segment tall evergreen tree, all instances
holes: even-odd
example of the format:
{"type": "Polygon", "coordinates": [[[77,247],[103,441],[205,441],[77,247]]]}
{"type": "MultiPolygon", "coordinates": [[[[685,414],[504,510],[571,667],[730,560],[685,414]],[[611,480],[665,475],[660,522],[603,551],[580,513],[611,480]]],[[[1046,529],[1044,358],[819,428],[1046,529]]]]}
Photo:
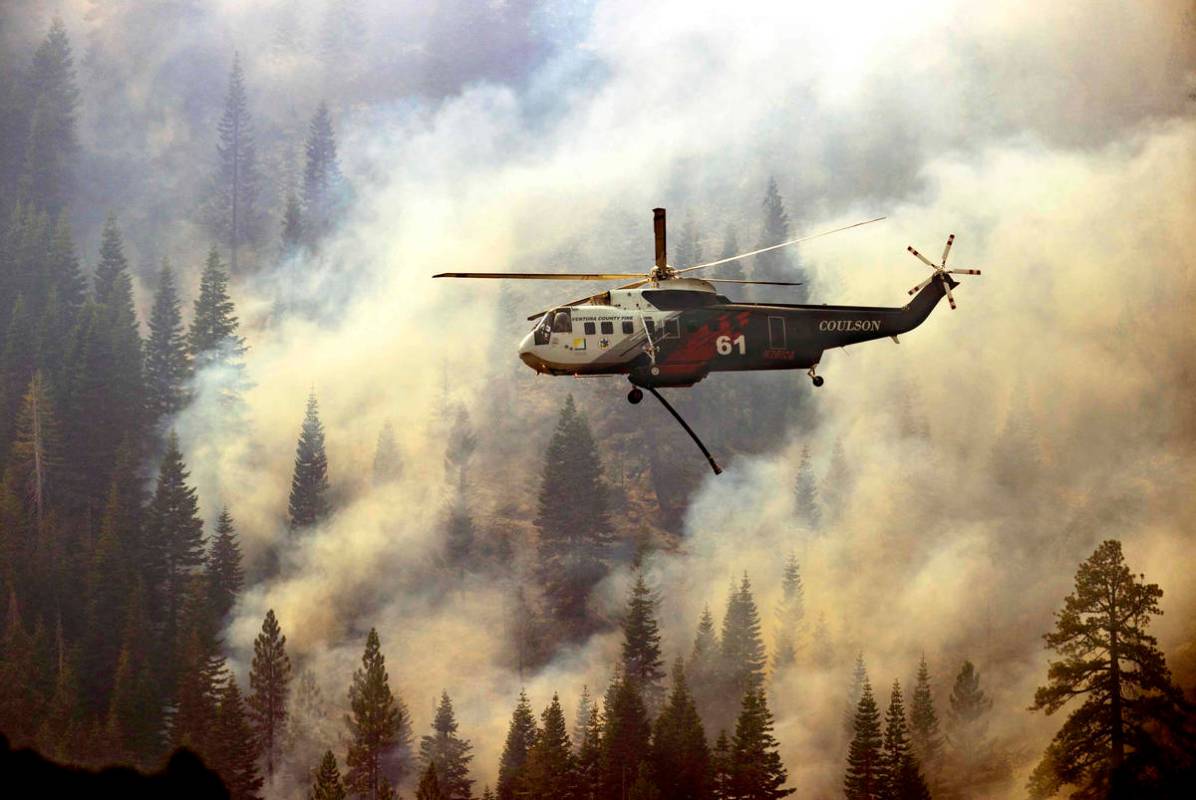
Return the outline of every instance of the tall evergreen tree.
{"type": "Polygon", "coordinates": [[[272,608],[265,615],[261,631],[254,641],[254,652],[249,679],[251,690],[248,701],[250,719],[257,751],[266,759],[266,775],[273,778],[276,763],[287,720],[287,703],[289,695],[291,675],[291,664],[285,648],[286,638],[282,633],[272,608]]]}
{"type": "Polygon", "coordinates": [[[591,715],[596,707],[587,685],[583,685],[582,691],[580,695],[571,737],[575,750],[579,753],[587,737],[587,731],[591,715]]]}
{"type": "Polygon", "coordinates": [[[338,209],[341,177],[337,157],[337,149],[330,111],[326,103],[321,102],[312,118],[305,147],[306,160],[303,179],[303,215],[308,241],[314,245],[331,230],[338,209]]]}
{"type": "Polygon", "coordinates": [[[298,196],[292,190],[287,196],[284,214],[281,224],[280,241],[280,254],[284,260],[295,257],[302,249],[305,238],[305,232],[302,215],[302,211],[298,196]]]}
{"type": "MultiPolygon", "coordinates": [[[[728,223],[723,238],[723,246],[718,259],[731,259],[741,253],[735,227],[728,223]]],[[[720,274],[728,278],[741,280],[746,277],[743,265],[739,260],[733,260],[720,265],[720,274]]]]}
{"type": "Polygon", "coordinates": [[[291,531],[296,531],[313,526],[325,519],[329,513],[327,465],[324,431],[319,415],[317,399],[313,391],[309,396],[297,446],[295,463],[288,507],[291,531]]]}
{"type": "Polygon", "coordinates": [[[239,270],[238,251],[241,245],[251,245],[259,241],[262,225],[262,215],[260,205],[261,177],[258,169],[253,127],[239,54],[234,56],[223,114],[218,125],[217,166],[213,181],[210,215],[210,224],[216,236],[230,247],[230,269],[235,275],[239,270]]]}
{"type": "Polygon", "coordinates": [[[360,669],[355,671],[349,693],[350,713],[345,718],[351,739],[348,749],[346,783],[350,790],[371,800],[380,800],[387,781],[400,782],[410,763],[411,727],[409,714],[404,703],[392,694],[377,631],[372,628],[368,635],[360,669]]]}
{"type": "Polygon", "coordinates": [[[228,277],[217,250],[213,245],[201,275],[199,292],[195,301],[192,321],[188,334],[188,342],[196,371],[215,365],[240,371],[243,367],[241,360],[246,349],[242,338],[238,335],[239,321],[235,314],[235,306],[228,292],[228,277]]]}
{"type": "Polygon", "coordinates": [[[745,800],[776,800],[794,793],[796,789],[784,788],[788,775],[778,752],[778,744],[773,734],[773,717],[767,707],[763,689],[753,689],[745,692],[731,747],[730,785],[733,797],[745,800]]]}
{"type": "Polygon", "coordinates": [[[943,742],[930,684],[930,675],[924,654],[920,662],[910,710],[910,741],[912,749],[919,762],[929,770],[935,770],[940,760],[943,742]]]}
{"type": "Polygon", "coordinates": [[[375,451],[372,476],[375,485],[385,485],[398,479],[402,472],[402,461],[391,422],[387,420],[379,433],[375,451]]]}
{"type": "Polygon", "coordinates": [[[14,481],[38,531],[43,528],[62,463],[62,447],[57,418],[50,398],[47,384],[41,372],[37,370],[32,377],[17,412],[15,430],[6,468],[9,480],[14,481]]]}
{"type": "Polygon", "coordinates": [[[35,52],[29,75],[27,100],[32,112],[31,116],[23,186],[25,197],[37,207],[56,215],[67,208],[73,188],[73,172],[78,149],[76,114],[79,98],[70,43],[62,19],[55,17],[46,37],[35,52]]]}
{"type": "Polygon", "coordinates": [[[731,752],[731,746],[725,730],[722,730],[717,739],[711,757],[711,792],[710,797],[714,800],[735,800],[731,780],[732,759],[731,752]]]}
{"type": "Polygon", "coordinates": [[[198,627],[191,626],[186,634],[181,650],[174,710],[170,720],[170,740],[173,747],[188,746],[210,763],[214,761],[221,744],[217,724],[219,705],[219,694],[228,677],[223,656],[219,652],[218,642],[198,627]]]}
{"type": "Polygon", "coordinates": [[[263,778],[259,772],[257,763],[258,753],[249,723],[246,718],[245,705],[234,676],[230,674],[219,693],[214,729],[213,754],[213,766],[229,791],[230,800],[256,800],[263,785],[263,778]]]}
{"type": "Polygon", "coordinates": [[[514,800],[525,792],[525,768],[529,752],[534,745],[539,733],[531,707],[525,692],[521,691],[518,703],[514,711],[500,759],[497,783],[497,795],[500,800],[514,800]]]}
{"type": "Polygon", "coordinates": [[[716,709],[720,700],[719,672],[721,657],[721,646],[715,628],[713,617],[707,604],[704,609],[700,618],[693,646],[687,665],[687,672],[692,688],[695,704],[703,720],[709,723],[715,720],[716,709]]]}
{"type": "Polygon", "coordinates": [[[440,783],[437,772],[433,764],[429,763],[421,774],[416,793],[416,800],[448,800],[448,796],[444,792],[440,783]]]}
{"type": "Polygon", "coordinates": [[[910,757],[909,731],[899,682],[895,680],[892,687],[890,703],[885,716],[885,726],[879,773],[883,794],[894,798],[898,793],[902,767],[910,757]]]}
{"type": "Polygon", "coordinates": [[[623,676],[632,681],[641,693],[650,712],[657,710],[663,698],[663,688],[661,684],[664,674],[661,656],[660,637],[656,616],[659,599],[647,586],[642,570],[637,570],[635,581],[629,593],[627,608],[622,624],[624,637],[622,651],[623,676]]]}
{"type": "Polygon", "coordinates": [[[577,767],[566,725],[565,716],[558,697],[555,693],[552,700],[542,714],[540,732],[528,755],[525,770],[527,792],[526,797],[530,800],[576,800],[578,788],[577,767]]]}
{"type": "Polygon", "coordinates": [[[812,533],[820,530],[821,514],[816,483],[813,471],[809,447],[804,445],[802,452],[794,485],[795,499],[795,510],[799,524],[812,533]]]}
{"type": "Polygon", "coordinates": [[[651,727],[643,701],[634,681],[622,676],[617,676],[613,684],[606,710],[605,728],[603,734],[601,770],[602,797],[623,797],[635,781],[642,762],[647,762],[650,754],[651,727]]]}
{"type": "Polygon", "coordinates": [[[882,740],[879,710],[874,699],[870,684],[865,678],[854,720],[854,733],[850,745],[844,782],[844,790],[847,800],[879,800],[884,794],[882,740]]]}
{"type": "Polygon", "coordinates": [[[181,315],[181,306],[169,261],[164,260],[159,276],[159,284],[155,296],[149,324],[150,335],[146,344],[145,362],[146,410],[155,422],[167,419],[182,409],[187,401],[187,382],[190,372],[190,360],[181,315]]]}
{"type": "Polygon", "coordinates": [[[597,703],[591,703],[583,731],[574,739],[578,748],[577,759],[577,800],[597,800],[600,796],[600,785],[602,757],[602,739],[603,725],[599,708],[597,703]]]}
{"type": "Polygon", "coordinates": [[[204,551],[203,523],[198,514],[198,503],[195,490],[186,484],[189,474],[185,467],[175,434],[171,432],[167,440],[167,449],[160,466],[155,492],[146,512],[146,543],[152,561],[148,571],[152,578],[156,606],[164,615],[165,642],[172,643],[178,640],[182,604],[188,580],[203,563],[204,551]]]}
{"type": "Polygon", "coordinates": [[[779,672],[795,664],[797,654],[797,644],[805,614],[804,595],[799,564],[795,554],[790,553],[784,564],[782,578],[782,598],[776,612],[777,636],[774,664],[779,672]]]}
{"type": "Polygon", "coordinates": [[[992,706],[992,701],[980,687],[980,677],[972,662],[965,660],[956,678],[950,697],[949,724],[952,743],[959,750],[966,752],[973,752],[983,739],[987,726],[985,716],[992,706]]]}
{"type": "Polygon", "coordinates": [[[564,404],[546,452],[536,520],[539,537],[538,553],[540,579],[556,619],[564,626],[566,636],[579,639],[594,627],[587,614],[587,599],[592,588],[606,576],[613,538],[607,512],[606,491],[601,479],[601,465],[595,443],[588,424],[569,395],[564,404]]]}
{"type": "Polygon", "coordinates": [[[119,276],[128,272],[128,262],[124,253],[123,240],[114,214],[109,212],[102,230],[100,256],[94,275],[94,298],[98,304],[109,305],[118,299],[114,295],[119,276]]]}
{"type": "Polygon", "coordinates": [[[1047,684],[1036,691],[1032,708],[1052,715],[1077,697],[1084,698],[1055,736],[1031,778],[1029,788],[1035,797],[1049,797],[1065,786],[1077,787],[1073,797],[1181,797],[1183,780],[1193,775],[1193,709],[1173,681],[1156,638],[1146,631],[1152,616],[1161,614],[1162,589],[1129,571],[1118,540],[1106,540],[1080,565],[1075,577],[1075,590],[1065,598],[1063,609],[1056,616],[1056,630],[1044,635],[1045,645],[1063,657],[1050,663],[1047,684]],[[1174,768],[1186,760],[1186,777],[1174,768]]]}
{"type": "Polygon", "coordinates": [[[853,735],[856,729],[856,719],[858,715],[858,705],[865,685],[868,681],[867,674],[862,652],[859,652],[853,670],[847,697],[846,708],[844,712],[843,723],[849,740],[853,735]]]}
{"type": "Polygon", "coordinates": [[[824,612],[820,612],[811,636],[811,662],[814,667],[821,669],[830,669],[835,662],[834,646],[824,612]]]}
{"type": "Polygon", "coordinates": [[[346,793],[337,764],[335,756],[331,750],[327,750],[321,760],[320,766],[315,772],[312,785],[308,793],[308,800],[345,800],[346,793]]]}
{"type": "Polygon", "coordinates": [[[151,659],[153,644],[149,614],[146,608],[147,594],[138,580],[129,593],[119,656],[110,696],[105,729],[120,760],[147,768],[160,756],[162,744],[160,728],[162,701],[159,673],[151,659]]]}
{"type": "Polygon", "coordinates": [[[84,301],[87,290],[87,285],[80,268],[70,224],[66,214],[61,214],[55,224],[49,257],[48,270],[51,285],[56,291],[60,300],[69,311],[67,319],[72,320],[84,301]]]}
{"type": "MultiPolygon", "coordinates": [[[[779,192],[775,178],[770,176],[762,206],[764,216],[759,247],[766,247],[786,241],[791,238],[791,227],[790,220],[779,192]]],[[[753,277],[762,280],[774,280],[793,281],[809,284],[804,272],[799,265],[795,265],[796,256],[782,248],[757,255],[754,262],[753,277]]],[[[795,302],[801,303],[806,302],[808,295],[805,284],[797,289],[795,302]]]]}
{"type": "Polygon", "coordinates": [[[441,793],[445,800],[471,800],[473,782],[469,777],[469,763],[472,759],[470,741],[457,735],[458,726],[448,692],[443,692],[432,726],[434,733],[422,737],[420,745],[420,759],[425,768],[433,767],[441,793]]]}
{"type": "Polygon", "coordinates": [[[654,780],[663,800],[701,800],[709,795],[710,753],[703,726],[687,684],[682,661],[679,657],[673,666],[673,684],[668,700],[655,724],[651,752],[654,780]]]}
{"type": "MultiPolygon", "coordinates": [[[[731,592],[723,622],[721,636],[721,681],[725,700],[731,703],[741,701],[745,694],[759,690],[763,686],[766,657],[758,611],[752,595],[750,580],[745,572],[738,587],[731,592]]],[[[730,717],[734,717],[733,705],[730,717]]],[[[728,717],[720,717],[720,723],[728,717]]]]}
{"type": "Polygon", "coordinates": [[[224,620],[233,608],[243,586],[244,578],[240,547],[231,515],[226,507],[221,510],[217,522],[215,536],[207,556],[207,569],[213,614],[217,620],[224,620]]]}

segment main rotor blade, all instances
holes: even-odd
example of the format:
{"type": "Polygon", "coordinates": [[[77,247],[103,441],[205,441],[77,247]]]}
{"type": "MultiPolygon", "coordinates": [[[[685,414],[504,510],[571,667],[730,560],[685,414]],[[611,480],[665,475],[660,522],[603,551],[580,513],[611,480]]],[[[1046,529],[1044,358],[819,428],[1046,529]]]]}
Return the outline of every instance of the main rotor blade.
{"type": "Polygon", "coordinates": [[[433,275],[432,278],[468,278],[501,279],[555,280],[566,281],[602,281],[644,277],[644,273],[500,273],[478,272],[451,272],[433,275]]]}
{"type": "Polygon", "coordinates": [[[677,270],[676,275],[737,260],[765,252],[817,238],[886,219],[884,216],[870,220],[856,223],[831,230],[825,231],[794,239],[734,256],[677,270]]]}
{"type": "Polygon", "coordinates": [[[940,264],[945,267],[949,253],[951,249],[954,239],[954,234],[950,234],[946,244],[940,264]]]}
{"type": "MultiPolygon", "coordinates": [[[[557,308],[577,306],[588,302],[602,294],[589,296],[558,305],[527,317],[527,321],[535,321],[543,317],[547,311],[557,308]]],[[[614,288],[621,289],[635,288],[648,282],[648,278],[646,278],[614,288]]]]}
{"type": "Polygon", "coordinates": [[[969,269],[953,269],[951,270],[946,270],[947,273],[952,274],[982,275],[981,270],[969,269]]]}
{"type": "Polygon", "coordinates": [[[767,281],[747,280],[712,278],[701,278],[702,281],[712,283],[752,284],[757,285],[792,286],[800,286],[805,284],[798,282],[767,281]]]}

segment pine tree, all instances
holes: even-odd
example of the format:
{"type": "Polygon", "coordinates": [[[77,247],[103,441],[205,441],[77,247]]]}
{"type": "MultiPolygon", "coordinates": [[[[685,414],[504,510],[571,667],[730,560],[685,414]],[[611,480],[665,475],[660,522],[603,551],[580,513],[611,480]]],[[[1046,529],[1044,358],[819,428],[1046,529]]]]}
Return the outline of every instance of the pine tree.
{"type": "Polygon", "coordinates": [[[245,705],[234,676],[229,675],[218,696],[218,707],[215,719],[213,749],[213,766],[229,791],[230,800],[256,800],[263,785],[263,779],[258,770],[257,762],[258,754],[250,726],[246,718],[245,705]]]}
{"type": "Polygon", "coordinates": [[[181,306],[169,262],[164,260],[159,276],[159,286],[155,296],[149,325],[150,335],[146,345],[145,363],[146,409],[152,419],[156,422],[169,418],[182,409],[187,401],[187,382],[190,372],[190,360],[181,317],[181,306]]]}
{"type": "Polygon", "coordinates": [[[287,194],[285,210],[281,224],[280,243],[280,255],[284,260],[296,257],[302,249],[305,238],[305,232],[302,215],[302,211],[298,196],[292,191],[287,194]]]}
{"type": "MultiPolygon", "coordinates": [[[[776,183],[775,178],[770,177],[762,205],[764,218],[759,247],[768,247],[791,239],[791,225],[776,183]]],[[[753,273],[753,279],[792,281],[808,284],[808,280],[799,264],[795,264],[796,257],[783,248],[762,253],[755,257],[753,273]]],[[[797,304],[806,302],[808,293],[804,284],[795,291],[797,304]]]]}
{"type": "Polygon", "coordinates": [[[259,201],[261,178],[258,170],[253,128],[239,55],[235,54],[225,101],[224,111],[218,126],[217,167],[213,180],[210,224],[216,236],[230,247],[230,269],[235,275],[238,271],[238,248],[242,245],[252,245],[259,240],[262,222],[259,201]]]}
{"type": "Polygon", "coordinates": [[[76,118],[79,94],[76,84],[72,52],[64,24],[60,18],[55,17],[46,37],[35,53],[29,75],[27,101],[32,112],[23,183],[24,194],[35,206],[57,215],[68,206],[73,187],[73,171],[78,149],[76,118]]]}
{"type": "Polygon", "coordinates": [[[351,739],[348,749],[346,783],[350,791],[374,800],[381,796],[384,780],[400,781],[410,762],[411,727],[409,714],[403,702],[392,694],[377,632],[371,627],[362,658],[362,668],[355,671],[349,693],[350,713],[345,718],[351,739]],[[390,774],[383,774],[388,765],[390,774]]]}
{"type": "Polygon", "coordinates": [[[235,314],[234,304],[228,292],[228,276],[220,259],[217,249],[213,246],[210,251],[201,276],[199,292],[194,304],[194,312],[188,335],[188,342],[196,371],[216,365],[239,372],[243,367],[241,360],[245,351],[244,341],[238,334],[239,322],[235,314]]]}
{"type": "Polygon", "coordinates": [[[733,793],[731,781],[731,769],[732,763],[731,746],[725,730],[721,730],[711,755],[711,800],[735,800],[733,793]]]}
{"type": "Polygon", "coordinates": [[[180,624],[180,614],[187,581],[204,562],[203,523],[198,514],[198,503],[195,490],[187,485],[188,473],[179,450],[177,437],[172,431],[167,440],[167,449],[160,466],[154,495],[146,511],[146,543],[152,561],[148,569],[154,583],[152,589],[156,598],[155,605],[165,613],[164,629],[166,643],[177,641],[180,624]]]}
{"type": "Polygon", "coordinates": [[[571,743],[566,727],[565,716],[558,697],[555,693],[552,700],[542,714],[540,732],[528,754],[524,772],[527,791],[526,797],[530,800],[573,800],[577,799],[578,777],[571,743]]]}
{"type": "Polygon", "coordinates": [[[327,465],[324,430],[319,416],[317,399],[313,391],[309,396],[297,446],[295,463],[288,507],[291,531],[296,531],[313,526],[324,520],[329,513],[327,465]]]}
{"type": "Polygon", "coordinates": [[[910,741],[912,749],[919,762],[931,770],[935,769],[940,759],[943,743],[930,685],[930,677],[927,663],[923,654],[919,667],[910,710],[910,741]]]}
{"type": "Polygon", "coordinates": [[[983,739],[987,726],[984,716],[991,709],[992,701],[980,687],[980,677],[971,661],[965,661],[956,677],[950,698],[949,723],[951,732],[950,737],[954,746],[960,751],[971,753],[978,747],[983,739]]]}
{"type": "Polygon", "coordinates": [[[811,532],[816,532],[820,529],[821,513],[816,485],[808,446],[804,446],[802,452],[795,482],[795,509],[799,524],[811,532]]]}
{"type": "Polygon", "coordinates": [[[663,698],[663,688],[661,684],[664,674],[661,656],[660,637],[656,616],[659,599],[646,585],[642,570],[637,570],[635,581],[629,593],[627,609],[622,624],[624,638],[622,646],[623,674],[626,680],[631,680],[640,692],[650,712],[658,709],[663,698]]]}
{"type": "Polygon", "coordinates": [[[416,800],[448,800],[448,796],[443,791],[434,765],[429,763],[421,774],[416,794],[416,800]]]}
{"type": "Polygon", "coordinates": [[[675,261],[672,265],[677,268],[683,268],[701,264],[703,251],[695,222],[691,214],[687,214],[679,235],[675,251],[675,261]]]}
{"type": "Polygon", "coordinates": [[[105,221],[101,236],[100,258],[95,270],[94,283],[94,298],[99,305],[110,305],[117,299],[114,294],[119,276],[128,272],[128,262],[123,249],[123,241],[114,214],[109,213],[105,221]]]}
{"type": "Polygon", "coordinates": [[[457,736],[458,727],[448,693],[443,692],[432,724],[433,734],[422,736],[420,747],[420,758],[423,765],[434,769],[441,794],[446,800],[471,800],[473,782],[469,777],[469,763],[472,759],[470,741],[457,736]]]}
{"type": "Polygon", "coordinates": [[[45,380],[41,372],[37,371],[33,375],[24,394],[16,419],[15,433],[6,468],[8,478],[16,483],[22,499],[30,510],[37,530],[41,530],[48,512],[62,460],[61,442],[57,420],[45,380]]]}
{"type": "Polygon", "coordinates": [[[575,721],[571,737],[576,752],[580,752],[588,736],[587,732],[591,716],[596,707],[587,685],[583,685],[582,691],[579,698],[575,721]]]}
{"type": "Polygon", "coordinates": [[[597,800],[600,794],[603,722],[598,704],[594,703],[590,707],[588,719],[581,735],[575,742],[578,746],[577,765],[577,797],[581,800],[597,800]]]}
{"type": "Polygon", "coordinates": [[[475,541],[474,525],[468,509],[465,492],[459,489],[450,504],[447,515],[445,537],[445,558],[447,563],[461,569],[469,563],[473,554],[475,541]]]}
{"type": "Polygon", "coordinates": [[[147,768],[159,757],[162,745],[160,729],[162,701],[158,672],[151,661],[153,642],[150,632],[151,625],[146,608],[147,595],[140,581],[134,584],[128,598],[120,650],[108,706],[106,729],[113,737],[112,744],[129,763],[147,768]]]}
{"type": "Polygon", "coordinates": [[[911,755],[907,755],[902,761],[897,773],[891,796],[896,800],[931,800],[932,796],[919,767],[917,759],[911,755]]]}
{"type": "Polygon", "coordinates": [[[848,693],[846,707],[844,713],[843,722],[848,738],[854,737],[859,702],[864,686],[868,681],[862,651],[857,656],[848,693]]]}
{"type": "Polygon", "coordinates": [[[796,790],[784,788],[788,775],[778,752],[778,744],[773,734],[773,717],[767,707],[763,689],[752,689],[745,693],[731,746],[731,758],[730,781],[732,796],[744,800],[775,800],[792,794],[796,790]]]}
{"type": "Polygon", "coordinates": [[[727,701],[734,702],[741,701],[745,694],[759,690],[763,686],[766,657],[758,611],[751,592],[750,580],[745,572],[739,586],[731,592],[723,622],[721,637],[721,674],[724,696],[727,701]]]}
{"type": "Polygon", "coordinates": [[[909,733],[899,681],[895,680],[892,687],[890,703],[885,716],[885,728],[880,763],[879,778],[883,794],[890,797],[896,797],[903,765],[910,757],[909,733]]]}
{"type": "Polygon", "coordinates": [[[58,661],[53,690],[38,726],[35,742],[39,751],[49,757],[59,761],[72,760],[83,736],[84,719],[80,702],[80,691],[74,655],[65,653],[62,638],[61,620],[59,620],[57,637],[58,661]]]}
{"type": "Polygon", "coordinates": [[[306,161],[303,180],[303,216],[308,241],[314,245],[330,231],[335,221],[340,189],[340,173],[337,157],[337,150],[331,117],[327,104],[321,101],[311,121],[305,147],[306,161]]]}
{"type": "Polygon", "coordinates": [[[1045,644],[1063,657],[1050,663],[1047,685],[1037,688],[1032,708],[1052,715],[1076,697],[1084,698],[1055,736],[1030,780],[1031,794],[1040,797],[1050,796],[1066,785],[1080,790],[1072,796],[1122,798],[1149,796],[1170,796],[1169,783],[1180,797],[1183,777],[1173,773],[1176,764],[1190,759],[1196,740],[1192,730],[1193,709],[1173,681],[1156,638],[1146,631],[1152,616],[1161,614],[1162,588],[1129,571],[1118,540],[1105,540],[1077,570],[1074,591],[1065,598],[1063,609],[1056,616],[1056,630],[1044,635],[1045,644]]]}
{"type": "Polygon", "coordinates": [[[790,553],[784,564],[782,579],[782,599],[776,611],[778,633],[774,663],[778,672],[788,668],[796,662],[797,639],[800,634],[805,612],[804,603],[804,595],[799,565],[795,554],[790,553]]]}
{"type": "Polygon", "coordinates": [[[112,635],[113,629],[125,620],[126,603],[132,589],[133,576],[129,561],[135,551],[126,544],[127,532],[120,527],[125,514],[119,482],[114,479],[100,528],[100,534],[92,553],[84,587],[86,630],[81,668],[81,677],[85,703],[89,711],[99,712],[103,710],[111,690],[122,643],[119,637],[112,635]]]}
{"type": "MultiPolygon", "coordinates": [[[[718,260],[731,259],[741,253],[736,232],[733,226],[728,224],[724,234],[722,250],[718,260]]],[[[721,265],[719,269],[720,275],[730,279],[743,280],[746,276],[742,262],[734,259],[721,265]]]]}
{"type": "Polygon", "coordinates": [[[223,620],[228,616],[236,602],[244,583],[244,575],[241,560],[241,552],[232,518],[226,506],[221,511],[217,521],[216,534],[207,557],[207,570],[211,595],[212,609],[216,619],[223,620]]]}
{"type": "Polygon", "coordinates": [[[538,554],[540,579],[555,617],[564,627],[566,636],[579,639],[594,627],[587,614],[587,599],[592,588],[606,576],[613,538],[607,514],[606,492],[601,480],[601,464],[590,428],[569,395],[565,402],[546,452],[536,523],[539,534],[538,554]]]}
{"type": "Polygon", "coordinates": [[[261,631],[254,641],[254,652],[249,679],[251,691],[248,700],[250,718],[257,751],[266,758],[266,776],[273,777],[280,744],[283,740],[287,717],[287,705],[291,676],[291,664],[285,648],[286,638],[282,633],[272,608],[265,615],[261,631]]]}
{"type": "Polygon", "coordinates": [[[52,287],[57,293],[58,297],[68,310],[67,320],[72,321],[85,300],[87,285],[81,272],[69,221],[66,215],[62,214],[58,218],[54,228],[49,260],[48,271],[52,287]]]}
{"type": "Polygon", "coordinates": [[[345,800],[346,793],[337,764],[336,758],[331,750],[326,750],[319,767],[315,774],[312,785],[308,794],[308,800],[345,800]]]}
{"type": "Polygon", "coordinates": [[[707,797],[709,788],[710,754],[703,726],[687,684],[682,661],[678,657],[673,668],[673,684],[668,700],[655,724],[651,752],[654,780],[663,800],[694,800],[707,797]]]}
{"type": "Polygon", "coordinates": [[[534,745],[539,733],[526,693],[521,691],[519,699],[511,720],[500,760],[497,784],[497,795],[500,800],[514,800],[525,791],[525,768],[529,752],[534,745]]]}
{"type": "Polygon", "coordinates": [[[219,653],[218,643],[198,627],[192,626],[188,631],[182,645],[174,711],[170,721],[170,740],[173,747],[186,746],[194,750],[206,761],[212,762],[221,744],[217,727],[220,688],[225,684],[227,674],[223,657],[219,653]]]}
{"type": "Polygon", "coordinates": [[[687,672],[692,686],[695,704],[702,719],[709,723],[714,720],[717,707],[720,701],[719,672],[721,655],[721,646],[715,629],[713,617],[707,604],[700,618],[692,650],[687,665],[687,672]]]}
{"type": "Polygon", "coordinates": [[[645,706],[634,681],[626,677],[618,676],[613,684],[606,711],[606,720],[602,746],[601,779],[600,784],[604,797],[622,797],[634,782],[641,763],[649,758],[651,730],[645,706]]]}
{"type": "Polygon", "coordinates": [[[847,461],[841,438],[835,443],[827,470],[822,483],[822,495],[826,502],[828,510],[834,518],[843,512],[846,501],[852,489],[851,473],[847,461]]]}
{"type": "Polygon", "coordinates": [[[865,679],[855,715],[853,737],[850,745],[844,784],[844,790],[847,800],[879,800],[883,795],[882,742],[879,711],[874,699],[870,683],[865,679]]]}
{"type": "Polygon", "coordinates": [[[373,464],[373,484],[378,485],[385,485],[397,480],[402,474],[402,463],[394,433],[393,425],[388,420],[381,430],[378,437],[373,464]]]}

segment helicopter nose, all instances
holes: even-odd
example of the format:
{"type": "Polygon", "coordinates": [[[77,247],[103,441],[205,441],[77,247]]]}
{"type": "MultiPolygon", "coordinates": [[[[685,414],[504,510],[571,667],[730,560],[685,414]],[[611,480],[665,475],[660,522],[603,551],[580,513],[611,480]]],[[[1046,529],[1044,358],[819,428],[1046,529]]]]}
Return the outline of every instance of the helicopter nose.
{"type": "Polygon", "coordinates": [[[543,362],[534,352],[535,345],[533,339],[533,334],[529,333],[524,337],[519,346],[518,350],[520,358],[525,364],[539,372],[543,362]]]}

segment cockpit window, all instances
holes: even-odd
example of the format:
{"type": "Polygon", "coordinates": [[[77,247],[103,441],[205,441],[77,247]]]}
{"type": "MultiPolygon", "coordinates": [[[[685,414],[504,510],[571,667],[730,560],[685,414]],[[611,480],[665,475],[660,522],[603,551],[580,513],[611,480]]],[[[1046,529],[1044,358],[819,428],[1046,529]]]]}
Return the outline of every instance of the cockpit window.
{"type": "Polygon", "coordinates": [[[553,333],[572,333],[571,313],[569,309],[559,309],[551,313],[552,318],[551,329],[553,333]]]}

